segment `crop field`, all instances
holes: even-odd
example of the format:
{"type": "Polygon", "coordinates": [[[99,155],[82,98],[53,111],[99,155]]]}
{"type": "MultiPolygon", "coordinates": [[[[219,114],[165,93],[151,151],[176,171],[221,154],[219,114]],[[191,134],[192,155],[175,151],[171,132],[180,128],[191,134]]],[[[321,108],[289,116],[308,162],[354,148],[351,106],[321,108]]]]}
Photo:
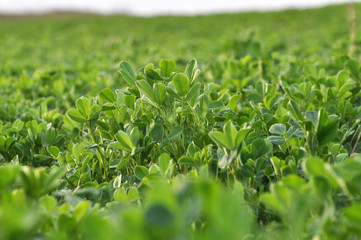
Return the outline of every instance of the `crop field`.
{"type": "Polygon", "coordinates": [[[346,4],[315,9],[257,13],[257,12],[186,17],[181,16],[141,17],[60,13],[41,16],[0,16],[0,239],[75,240],[149,239],[164,240],[202,239],[206,240],[295,239],[361,239],[361,4],[355,4],[356,28],[352,29],[346,4]]]}

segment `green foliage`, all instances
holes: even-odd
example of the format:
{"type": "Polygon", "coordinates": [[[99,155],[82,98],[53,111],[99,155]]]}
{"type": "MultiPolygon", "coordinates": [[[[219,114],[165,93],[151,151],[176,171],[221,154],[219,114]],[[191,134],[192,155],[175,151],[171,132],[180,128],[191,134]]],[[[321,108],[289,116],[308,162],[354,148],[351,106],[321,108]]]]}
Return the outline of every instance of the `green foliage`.
{"type": "MultiPolygon", "coordinates": [[[[358,61],[343,55],[347,50],[348,36],[339,23],[344,21],[342,5],[323,9],[274,13],[221,15],[186,18],[181,17],[139,18],[120,16],[103,17],[85,16],[86,22],[75,16],[41,19],[0,20],[0,62],[0,102],[0,239],[356,239],[361,237],[361,213],[360,73],[361,69],[358,61]],[[245,30],[251,25],[255,26],[255,32],[245,30]],[[284,23],[282,29],[278,28],[280,19],[284,23]],[[161,56],[177,58],[160,60],[161,56]],[[54,30],[65,30],[59,35],[54,30]],[[197,59],[184,60],[195,55],[197,59]]],[[[359,57],[360,53],[357,49],[354,56],[359,57]]]]}

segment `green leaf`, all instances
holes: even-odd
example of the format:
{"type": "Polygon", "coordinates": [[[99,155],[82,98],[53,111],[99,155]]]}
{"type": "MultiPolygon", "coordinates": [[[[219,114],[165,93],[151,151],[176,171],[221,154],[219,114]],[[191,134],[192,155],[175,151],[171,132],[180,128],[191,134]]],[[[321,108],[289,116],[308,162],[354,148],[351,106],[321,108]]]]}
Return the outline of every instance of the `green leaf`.
{"type": "Polygon", "coordinates": [[[125,81],[130,85],[135,85],[136,78],[135,73],[131,65],[127,62],[122,61],[120,64],[120,70],[119,72],[125,81]]]}
{"type": "Polygon", "coordinates": [[[130,202],[139,199],[139,193],[137,189],[138,188],[132,187],[128,190],[128,199],[130,202]]]}
{"type": "MultiPolygon", "coordinates": [[[[121,187],[122,183],[122,174],[120,174],[114,178],[113,184],[113,188],[118,189],[121,187]]],[[[116,161],[117,163],[113,163],[112,161],[112,168],[115,168],[117,164],[118,163],[120,163],[116,161]]]]}
{"type": "Polygon", "coordinates": [[[146,69],[146,75],[147,79],[153,81],[153,82],[156,81],[162,80],[162,78],[155,70],[151,69],[146,69]]]}
{"type": "Polygon", "coordinates": [[[181,99],[181,98],[172,88],[168,87],[166,87],[166,92],[167,90],[168,95],[176,99],[181,99]]]}
{"type": "Polygon", "coordinates": [[[115,136],[119,144],[117,145],[113,145],[113,147],[115,147],[121,150],[126,150],[124,151],[132,152],[132,151],[134,147],[129,136],[124,132],[120,130],[115,136]]]}
{"type": "Polygon", "coordinates": [[[237,103],[240,97],[239,95],[236,95],[232,96],[228,103],[228,108],[232,109],[234,112],[237,105],[237,103]]]}
{"type": "Polygon", "coordinates": [[[237,134],[235,140],[235,146],[237,146],[241,144],[241,143],[244,139],[247,134],[250,130],[251,129],[248,128],[244,129],[240,129],[237,134]]]}
{"type": "Polygon", "coordinates": [[[146,80],[139,80],[135,82],[136,85],[140,91],[141,92],[150,100],[155,103],[156,103],[155,97],[154,97],[152,88],[146,80]]]}
{"type": "Polygon", "coordinates": [[[155,83],[153,86],[153,92],[155,100],[155,102],[159,105],[161,105],[164,101],[165,100],[167,95],[166,94],[166,86],[164,84],[160,83],[155,83]]]}
{"type": "MultiPolygon", "coordinates": [[[[120,170],[124,167],[126,166],[130,159],[129,156],[128,158],[124,158],[117,164],[116,169],[117,170],[119,171],[120,170]]],[[[118,142],[115,143],[119,144],[118,142]]],[[[110,144],[109,147],[111,147],[110,144]]]]}
{"type": "Polygon", "coordinates": [[[145,166],[136,166],[134,170],[134,173],[136,177],[140,180],[141,180],[145,177],[149,175],[148,170],[145,166]]]}
{"type": "MultiPolygon", "coordinates": [[[[119,106],[123,105],[125,100],[125,93],[121,91],[117,91],[119,92],[116,92],[116,104],[119,106]]],[[[131,91],[130,89],[127,90],[131,91]]]]}
{"type": "Polygon", "coordinates": [[[317,176],[323,176],[326,174],[325,165],[323,160],[317,157],[310,157],[306,159],[305,164],[305,168],[308,175],[312,177],[317,176]]]}
{"type": "Polygon", "coordinates": [[[129,108],[132,108],[134,104],[136,99],[134,95],[126,95],[124,99],[124,101],[125,105],[129,108]]]}
{"type": "Polygon", "coordinates": [[[73,120],[79,123],[84,123],[86,120],[86,118],[79,110],[75,109],[70,109],[67,113],[68,116],[73,120]]]}
{"type": "Polygon", "coordinates": [[[50,155],[56,159],[59,157],[59,153],[60,153],[59,149],[55,146],[52,146],[47,149],[47,150],[50,155]]]}
{"type": "Polygon", "coordinates": [[[199,108],[196,109],[199,111],[197,111],[199,115],[203,116],[204,117],[206,116],[208,109],[209,99],[208,95],[204,94],[201,94],[199,98],[199,108]]]}
{"type": "Polygon", "coordinates": [[[353,77],[354,77],[359,80],[360,78],[359,74],[360,70],[360,64],[358,60],[354,59],[350,59],[345,62],[345,65],[350,72],[352,73],[353,77]]]}
{"type": "Polygon", "coordinates": [[[48,155],[40,154],[34,154],[34,157],[37,159],[49,159],[50,157],[48,155]]]}
{"type": "Polygon", "coordinates": [[[72,157],[71,156],[68,151],[66,154],[66,157],[65,158],[69,165],[73,167],[77,165],[77,164],[76,160],[72,157]]]}
{"type": "Polygon", "coordinates": [[[156,142],[161,143],[163,140],[164,130],[163,126],[159,125],[155,125],[152,130],[151,129],[150,135],[156,142]]]}
{"type": "Polygon", "coordinates": [[[128,201],[128,197],[124,189],[122,187],[121,189],[117,189],[114,193],[113,196],[115,201],[119,202],[123,202],[124,203],[128,201]]]}
{"type": "Polygon", "coordinates": [[[231,121],[229,121],[224,125],[223,129],[223,133],[218,131],[214,131],[209,134],[211,138],[215,143],[221,147],[224,147],[230,150],[232,150],[236,148],[240,145],[247,133],[248,133],[249,129],[242,129],[238,131],[231,121]]]}
{"type": "Polygon", "coordinates": [[[343,99],[348,97],[352,95],[352,93],[348,91],[352,89],[355,87],[355,84],[351,83],[346,83],[348,84],[345,84],[340,88],[338,96],[341,99],[343,99]]]}
{"type": "Polygon", "coordinates": [[[221,147],[224,147],[228,149],[231,149],[232,147],[229,143],[226,136],[222,132],[216,131],[212,131],[214,132],[210,132],[209,135],[214,142],[221,147]]]}
{"type": "Polygon", "coordinates": [[[227,144],[230,148],[228,149],[231,150],[235,147],[235,143],[237,134],[238,133],[236,127],[231,123],[233,122],[229,121],[225,124],[224,123],[223,132],[227,140],[227,144]]]}
{"type": "Polygon", "coordinates": [[[281,145],[285,143],[285,139],[283,137],[279,136],[269,136],[266,138],[272,142],[272,143],[277,145],[281,145]]]}
{"type": "Polygon", "coordinates": [[[210,110],[214,110],[223,109],[225,107],[223,103],[219,101],[212,101],[214,102],[210,102],[208,105],[208,109],[210,110]]]}
{"type": "Polygon", "coordinates": [[[165,174],[169,166],[170,161],[170,157],[169,154],[165,153],[163,153],[159,158],[159,166],[162,172],[165,174]]]}
{"type": "Polygon", "coordinates": [[[188,93],[190,82],[188,78],[185,74],[181,73],[176,73],[178,74],[174,75],[172,81],[174,86],[177,91],[178,94],[183,97],[184,96],[188,93]]]}
{"type": "Polygon", "coordinates": [[[319,112],[319,121],[317,131],[317,138],[319,142],[320,145],[323,145],[333,141],[337,135],[338,131],[338,125],[339,121],[340,120],[336,119],[331,120],[328,115],[326,111],[322,108],[319,112]]]}
{"type": "Polygon", "coordinates": [[[57,201],[54,197],[50,196],[44,196],[38,201],[41,203],[42,207],[44,207],[48,212],[52,212],[56,207],[57,205],[57,201]]]}
{"type": "Polygon", "coordinates": [[[262,195],[260,199],[264,204],[272,209],[277,210],[275,211],[283,212],[284,210],[284,204],[283,206],[282,202],[278,201],[277,197],[275,195],[268,193],[266,193],[262,195]]]}
{"type": "Polygon", "coordinates": [[[161,172],[161,171],[158,165],[156,164],[152,164],[149,169],[149,175],[151,175],[151,178],[156,179],[153,177],[156,177],[157,178],[161,172]]]}
{"type": "Polygon", "coordinates": [[[242,166],[241,171],[242,176],[243,176],[247,178],[251,178],[255,175],[254,170],[254,168],[248,164],[246,164],[242,166]]]}
{"type": "Polygon", "coordinates": [[[129,136],[133,144],[136,145],[139,141],[141,139],[141,135],[138,127],[134,127],[136,128],[133,128],[130,132],[129,136]]]}
{"type": "Polygon", "coordinates": [[[270,133],[280,135],[284,135],[286,131],[286,126],[283,124],[275,124],[271,126],[269,130],[270,133]]]}
{"type": "Polygon", "coordinates": [[[168,139],[171,141],[175,139],[182,133],[183,129],[183,128],[179,126],[176,126],[172,128],[168,136],[168,139]]]}
{"type": "Polygon", "coordinates": [[[89,116],[89,120],[91,120],[98,119],[99,115],[102,110],[102,107],[100,105],[97,104],[93,105],[90,109],[89,116]]]}
{"type": "Polygon", "coordinates": [[[264,150],[266,146],[265,145],[265,141],[264,143],[263,139],[255,139],[257,140],[253,141],[251,148],[252,152],[252,155],[254,160],[263,155],[263,150],[264,150]]]}
{"type": "Polygon", "coordinates": [[[116,102],[116,98],[114,93],[111,89],[107,88],[106,88],[102,90],[101,90],[98,95],[101,100],[103,100],[103,101],[108,103],[112,103],[116,102]]]}
{"type": "Polygon", "coordinates": [[[45,183],[46,181],[46,191],[49,192],[50,192],[54,190],[59,186],[61,177],[66,173],[66,168],[62,167],[53,167],[51,171],[46,178],[45,183]]]}
{"type": "Polygon", "coordinates": [[[193,159],[196,153],[201,151],[201,150],[198,146],[193,143],[195,142],[192,142],[188,145],[187,152],[193,159]]]}
{"type": "Polygon", "coordinates": [[[347,71],[343,70],[342,69],[339,73],[338,71],[337,78],[337,88],[339,89],[349,78],[349,73],[347,71]]]}
{"type": "Polygon", "coordinates": [[[290,102],[288,104],[288,109],[292,115],[295,119],[301,121],[303,120],[303,116],[296,102],[292,100],[290,100],[290,102]]]}
{"type": "Polygon", "coordinates": [[[255,160],[260,157],[268,154],[272,151],[272,144],[269,140],[257,139],[253,141],[251,146],[252,158],[253,159],[255,160]],[[268,141],[271,145],[267,145],[269,144],[265,141],[268,141]]]}
{"type": "Polygon", "coordinates": [[[193,84],[193,82],[196,78],[199,75],[200,71],[198,68],[197,60],[195,59],[193,59],[189,61],[186,67],[185,72],[186,73],[188,77],[191,81],[193,84]]]}
{"type": "Polygon", "coordinates": [[[220,169],[224,169],[226,167],[230,164],[231,164],[234,159],[235,159],[237,155],[237,151],[231,151],[230,154],[225,153],[219,160],[218,162],[218,166],[220,169]]]}
{"type": "Polygon", "coordinates": [[[102,105],[101,108],[102,111],[111,111],[116,109],[116,108],[114,104],[106,103],[102,105]]]}
{"type": "Polygon", "coordinates": [[[87,213],[90,206],[90,202],[89,201],[85,201],[78,203],[73,212],[73,216],[78,223],[86,214],[87,213]]]}
{"type": "Polygon", "coordinates": [[[178,163],[182,165],[190,165],[194,166],[195,164],[195,160],[192,158],[188,156],[182,156],[179,160],[178,158],[178,163]]]}
{"type": "Polygon", "coordinates": [[[194,85],[192,85],[194,86],[190,89],[185,98],[185,101],[189,101],[199,94],[199,92],[201,85],[202,84],[198,83],[194,85]]]}
{"type": "Polygon", "coordinates": [[[282,176],[282,168],[281,170],[282,164],[282,160],[281,160],[278,158],[274,156],[270,158],[270,161],[274,169],[275,175],[278,177],[276,178],[281,178],[282,176]]]}
{"type": "Polygon", "coordinates": [[[309,112],[305,112],[307,113],[305,114],[307,119],[309,119],[316,128],[317,128],[319,120],[318,117],[319,117],[319,113],[318,112],[310,111],[309,112]]]}
{"type": "Polygon", "coordinates": [[[166,60],[164,59],[160,61],[159,66],[164,77],[170,77],[174,69],[176,64],[175,65],[175,61],[170,59],[171,60],[166,60]]]}
{"type": "Polygon", "coordinates": [[[249,93],[248,100],[248,101],[256,103],[263,103],[264,101],[264,100],[263,96],[257,95],[259,94],[252,93],[250,95],[249,93]]]}
{"type": "Polygon", "coordinates": [[[89,116],[90,108],[90,100],[88,98],[82,97],[78,99],[77,98],[76,105],[76,106],[80,113],[87,118],[89,116]]]}
{"type": "Polygon", "coordinates": [[[288,139],[289,138],[293,138],[296,137],[301,138],[305,138],[304,132],[302,131],[303,130],[294,126],[291,126],[288,130],[286,135],[288,139]]]}

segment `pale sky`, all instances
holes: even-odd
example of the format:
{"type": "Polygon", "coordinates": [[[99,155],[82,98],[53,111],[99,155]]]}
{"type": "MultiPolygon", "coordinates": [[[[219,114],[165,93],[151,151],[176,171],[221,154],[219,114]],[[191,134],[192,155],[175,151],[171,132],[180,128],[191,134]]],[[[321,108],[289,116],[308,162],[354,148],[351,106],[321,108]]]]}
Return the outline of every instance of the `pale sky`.
{"type": "Polygon", "coordinates": [[[141,15],[178,14],[185,14],[189,15],[210,13],[248,11],[255,10],[259,11],[276,10],[290,8],[303,8],[321,6],[339,3],[349,2],[351,0],[179,0],[101,0],[0,0],[0,13],[14,14],[29,13],[42,13],[52,11],[88,11],[103,14],[126,13],[137,15],[141,15]]]}

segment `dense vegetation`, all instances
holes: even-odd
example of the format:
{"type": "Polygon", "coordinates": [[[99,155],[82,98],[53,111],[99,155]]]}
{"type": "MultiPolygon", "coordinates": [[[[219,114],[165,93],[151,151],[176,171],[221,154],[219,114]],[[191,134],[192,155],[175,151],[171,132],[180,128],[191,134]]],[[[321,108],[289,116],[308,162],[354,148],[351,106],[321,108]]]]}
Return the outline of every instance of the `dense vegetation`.
{"type": "MultiPolygon", "coordinates": [[[[55,15],[36,17],[0,17],[0,239],[312,239],[361,239],[361,167],[360,90],[361,82],[360,51],[357,47],[352,57],[347,56],[350,41],[346,5],[311,10],[182,17],[166,17],[143,18],[121,16],[55,15]]],[[[356,5],[356,13],[361,12],[361,5],[356,5]]],[[[356,45],[361,37],[356,34],[356,45]]]]}

